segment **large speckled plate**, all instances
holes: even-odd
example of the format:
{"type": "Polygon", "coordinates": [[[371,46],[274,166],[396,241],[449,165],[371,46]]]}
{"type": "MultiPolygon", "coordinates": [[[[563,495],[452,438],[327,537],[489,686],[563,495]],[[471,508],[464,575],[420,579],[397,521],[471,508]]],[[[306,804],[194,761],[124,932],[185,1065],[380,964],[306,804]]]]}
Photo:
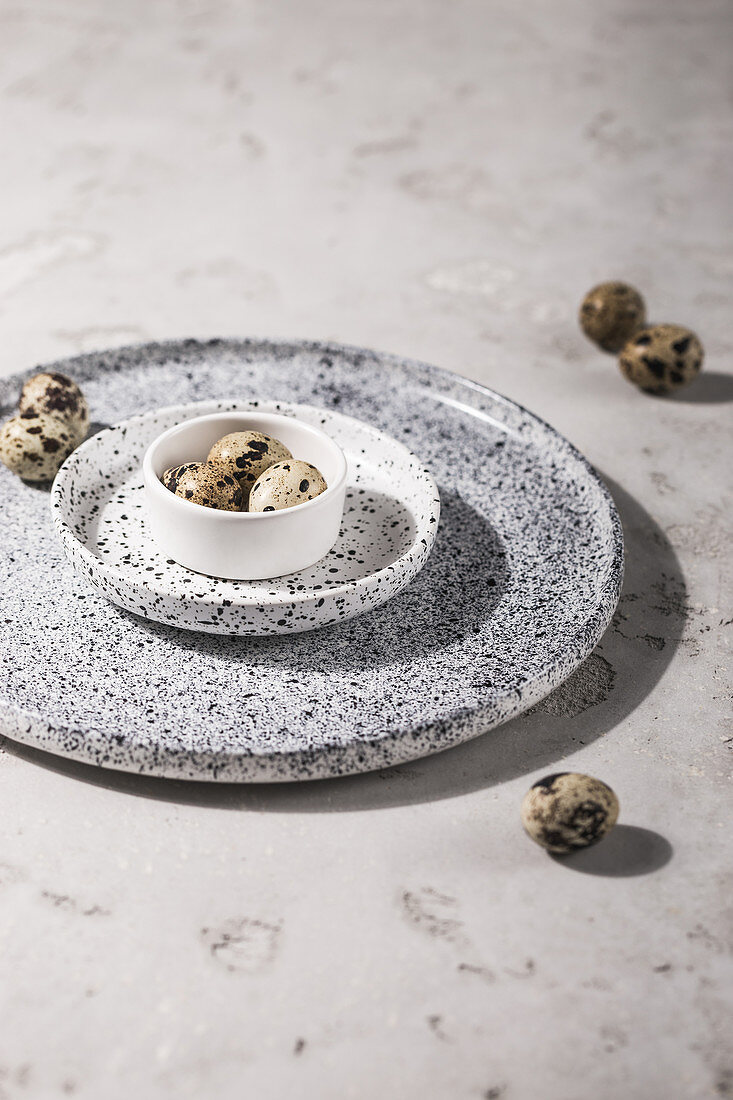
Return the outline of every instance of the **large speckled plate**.
{"type": "Polygon", "coordinates": [[[249,402],[205,402],[156,410],[128,419],[91,437],[68,458],[56,477],[51,494],[54,521],[67,557],[87,581],[119,607],[154,621],[208,633],[257,636],[300,632],[335,623],[377,607],[405,587],[423,566],[433,546],[440,512],[438,491],[432,476],[406,447],[383,432],[333,410],[256,400],[249,402]],[[148,528],[142,462],[147,448],[163,431],[194,417],[225,411],[254,411],[292,416],[320,428],[339,444],[347,458],[348,470],[344,514],[338,540],[327,556],[306,570],[265,581],[229,581],[208,577],[180,566],[159,551],[148,528]]]}
{"type": "MultiPolygon", "coordinates": [[[[417,453],[438,481],[443,508],[433,553],[416,579],[387,604],[351,620],[302,634],[262,638],[222,637],[151,623],[116,608],[72,569],[55,538],[47,492],[27,486],[0,467],[3,514],[0,597],[0,730],[11,738],[90,763],[164,776],[219,780],[296,780],[365,771],[436,752],[487,730],[539,701],[573,671],[591,651],[608,623],[619,596],[623,556],[620,524],[610,496],[582,455],[548,426],[509,400],[445,371],[392,356],[333,345],[215,340],[156,344],[92,354],[52,365],[82,384],[96,422],[110,423],[176,401],[287,400],[340,411],[384,430],[417,453]]],[[[10,412],[25,376],[0,381],[0,403],[10,412]]]]}

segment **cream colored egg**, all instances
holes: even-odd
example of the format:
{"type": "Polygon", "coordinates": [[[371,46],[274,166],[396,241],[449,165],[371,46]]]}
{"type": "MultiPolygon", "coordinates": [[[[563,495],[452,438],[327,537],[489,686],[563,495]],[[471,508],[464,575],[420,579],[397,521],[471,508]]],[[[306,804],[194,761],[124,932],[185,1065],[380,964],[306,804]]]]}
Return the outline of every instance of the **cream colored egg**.
{"type": "Polygon", "coordinates": [[[56,416],[42,414],[17,416],[6,422],[0,430],[0,460],[12,471],[25,480],[36,482],[51,481],[64,461],[77,445],[68,422],[56,416]]]}
{"type": "Polygon", "coordinates": [[[666,394],[693,381],[700,372],[704,357],[704,350],[696,334],[683,326],[675,324],[657,324],[642,329],[624,345],[619,358],[619,367],[625,378],[646,392],[658,395],[666,394]]]}
{"type": "Polygon", "coordinates": [[[187,464],[178,468],[180,472],[175,479],[174,494],[192,503],[219,510],[242,511],[243,495],[239,483],[226,466],[211,462],[187,464]]]}
{"type": "Polygon", "coordinates": [[[207,457],[208,461],[224,464],[238,480],[246,496],[254,483],[265,470],[274,464],[293,457],[288,448],[277,439],[255,431],[233,432],[219,439],[212,447],[207,457]]]}
{"type": "Polygon", "coordinates": [[[21,392],[19,403],[19,411],[22,416],[44,413],[62,418],[68,423],[76,447],[86,438],[89,424],[89,409],[81,389],[73,380],[62,374],[54,372],[44,372],[35,375],[26,382],[21,392]]]}
{"type": "Polygon", "coordinates": [[[617,352],[634,333],[645,323],[646,307],[642,296],[633,286],[619,281],[612,281],[595,286],[586,294],[579,311],[579,323],[586,336],[604,351],[617,352]]]}
{"type": "Polygon", "coordinates": [[[249,493],[249,512],[266,512],[279,510],[296,506],[314,498],[322,493],[327,487],[324,477],[316,467],[302,460],[291,459],[271,466],[259,477],[249,493]]]}
{"type": "Polygon", "coordinates": [[[594,844],[605,836],[615,824],[619,813],[619,801],[613,790],[600,780],[581,773],[559,773],[544,777],[535,783],[526,794],[521,807],[521,817],[525,830],[532,839],[551,853],[562,854],[594,844]]]}
{"type": "Polygon", "coordinates": [[[185,463],[168,469],[161,475],[161,481],[165,487],[175,494],[180,477],[187,471],[198,469],[202,464],[198,462],[185,463]]]}

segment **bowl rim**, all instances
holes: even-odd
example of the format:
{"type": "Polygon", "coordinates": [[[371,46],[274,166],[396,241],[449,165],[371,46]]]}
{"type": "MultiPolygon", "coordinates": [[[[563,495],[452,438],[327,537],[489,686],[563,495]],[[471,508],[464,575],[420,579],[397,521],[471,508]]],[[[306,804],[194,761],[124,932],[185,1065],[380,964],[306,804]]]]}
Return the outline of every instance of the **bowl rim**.
{"type": "Polygon", "coordinates": [[[200,415],[180,422],[165,430],[150,443],[143,457],[142,466],[145,489],[169,505],[174,500],[174,507],[182,506],[189,510],[189,516],[199,515],[202,522],[223,520],[227,522],[280,521],[282,517],[305,511],[317,505],[321,507],[344,488],[348,474],[348,465],[344,452],[337,442],[323,430],[301,420],[297,417],[275,412],[271,413],[258,410],[240,412],[235,410],[200,415]],[[269,512],[231,511],[224,509],[208,508],[178,496],[165,487],[155,471],[153,461],[156,450],[168,438],[197,423],[228,419],[241,417],[245,422],[265,418],[294,423],[305,433],[318,437],[330,447],[335,454],[339,472],[324,491],[311,499],[290,507],[269,512]]]}

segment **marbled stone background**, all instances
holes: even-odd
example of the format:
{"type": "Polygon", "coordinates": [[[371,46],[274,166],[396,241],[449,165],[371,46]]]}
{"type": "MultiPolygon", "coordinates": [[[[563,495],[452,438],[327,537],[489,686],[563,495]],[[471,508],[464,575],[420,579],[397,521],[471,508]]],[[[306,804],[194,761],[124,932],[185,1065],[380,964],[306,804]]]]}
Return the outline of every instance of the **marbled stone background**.
{"type": "Polygon", "coordinates": [[[210,789],[101,773],[5,744],[0,757],[0,1098],[164,1098],[407,1097],[563,1100],[733,1096],[731,845],[730,592],[733,231],[730,86],[733,10],[727,0],[606,0],[302,1],[5,0],[0,4],[2,176],[0,215],[0,369],[7,373],[78,350],[151,338],[237,334],[326,337],[393,350],[453,368],[526,404],[570,437],[608,477],[627,529],[627,585],[613,626],[581,672],[532,714],[447,755],[387,773],[307,787],[210,789]],[[698,330],[708,350],[706,376],[674,400],[647,399],[576,331],[576,304],[591,283],[624,276],[644,290],[654,319],[684,322],[698,330]],[[523,837],[517,810],[525,788],[545,771],[586,770],[613,784],[621,799],[623,825],[594,853],[555,863],[523,837]]]}

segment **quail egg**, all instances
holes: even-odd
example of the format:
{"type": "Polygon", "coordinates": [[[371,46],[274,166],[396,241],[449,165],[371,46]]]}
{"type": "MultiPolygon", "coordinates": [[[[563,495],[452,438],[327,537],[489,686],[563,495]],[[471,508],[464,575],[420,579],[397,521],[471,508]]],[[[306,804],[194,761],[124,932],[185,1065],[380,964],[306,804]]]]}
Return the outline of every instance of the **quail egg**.
{"type": "Polygon", "coordinates": [[[71,430],[74,446],[78,446],[86,436],[89,424],[89,408],[81,390],[73,380],[62,374],[53,372],[43,372],[35,375],[25,383],[21,392],[19,403],[20,416],[47,414],[61,418],[66,421],[71,430]]]}
{"type": "Polygon", "coordinates": [[[0,459],[10,470],[27,481],[38,482],[50,481],[76,445],[71,426],[62,418],[44,413],[37,413],[13,417],[3,425],[0,431],[0,459]]]}
{"type": "Polygon", "coordinates": [[[613,790],[600,780],[580,773],[559,773],[544,777],[535,783],[524,797],[521,808],[522,823],[529,836],[538,844],[553,854],[562,854],[592,845],[604,837],[616,823],[619,812],[619,802],[613,790]]]}
{"type": "Polygon", "coordinates": [[[175,479],[175,495],[196,504],[215,509],[231,511],[242,511],[243,494],[238,482],[225,465],[208,462],[187,464],[175,479]]]}
{"type": "Polygon", "coordinates": [[[586,336],[604,350],[610,352],[618,352],[629,338],[645,323],[646,309],[642,296],[635,288],[623,282],[611,281],[596,286],[587,293],[581,305],[579,313],[579,323],[586,336]]]}
{"type": "Polygon", "coordinates": [[[316,467],[304,461],[291,459],[277,463],[269,467],[257,480],[251,490],[249,500],[249,512],[270,512],[296,506],[321,494],[327,487],[325,479],[316,467]]]}
{"type": "Polygon", "coordinates": [[[174,493],[176,492],[178,481],[183,473],[187,471],[196,469],[202,464],[197,462],[189,462],[166,470],[161,476],[161,481],[166,488],[174,493]]]}
{"type": "Polygon", "coordinates": [[[257,431],[232,432],[215,442],[207,457],[208,461],[226,465],[231,473],[238,479],[246,497],[253,484],[266,469],[276,463],[293,457],[287,447],[278,440],[257,431]]]}
{"type": "Polygon", "coordinates": [[[647,392],[659,395],[667,393],[688,383],[697,377],[702,365],[704,353],[700,340],[691,330],[677,324],[659,324],[644,328],[630,339],[623,347],[619,360],[620,371],[627,379],[647,392]]]}

